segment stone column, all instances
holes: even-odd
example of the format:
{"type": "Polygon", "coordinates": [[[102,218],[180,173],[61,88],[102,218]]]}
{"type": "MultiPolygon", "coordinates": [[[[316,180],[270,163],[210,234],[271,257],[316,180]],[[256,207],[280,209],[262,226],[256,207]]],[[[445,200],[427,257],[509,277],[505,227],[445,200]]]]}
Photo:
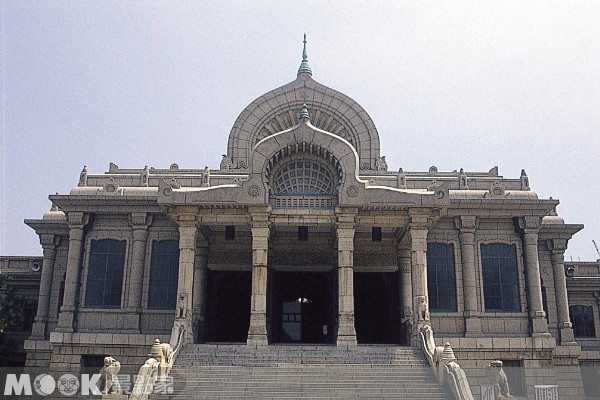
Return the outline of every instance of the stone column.
{"type": "Polygon", "coordinates": [[[547,323],[543,309],[540,272],[539,266],[538,247],[538,233],[540,226],[540,218],[533,216],[527,216],[519,219],[519,224],[523,234],[523,244],[525,256],[525,271],[528,289],[527,293],[529,308],[529,316],[531,323],[533,337],[542,336],[550,336],[548,330],[547,323]]]}
{"type": "Polygon", "coordinates": [[[267,322],[267,294],[268,252],[270,231],[269,222],[269,213],[264,211],[251,211],[252,253],[252,278],[251,311],[250,322],[247,340],[247,345],[258,346],[268,345],[267,322]]]}
{"type": "MultiPolygon", "coordinates": [[[[146,251],[148,232],[148,226],[151,224],[152,214],[142,213],[132,213],[130,216],[130,223],[133,229],[132,260],[129,283],[128,304],[128,311],[139,316],[141,312],[142,289],[146,255],[146,251]]],[[[138,316],[137,325],[133,328],[139,331],[139,326],[140,322],[138,316]]]]}
{"type": "Polygon", "coordinates": [[[187,343],[193,343],[193,339],[194,335],[192,323],[192,307],[193,285],[196,244],[198,233],[198,228],[195,215],[190,214],[179,215],[177,222],[179,230],[179,268],[176,313],[171,338],[177,335],[178,329],[181,325],[187,330],[186,339],[187,343]]]}
{"type": "Polygon", "coordinates": [[[461,216],[455,218],[455,225],[459,232],[459,237],[462,267],[463,294],[464,304],[465,332],[465,336],[477,336],[481,334],[481,324],[477,298],[477,278],[475,258],[475,232],[477,221],[477,216],[461,216]]]}
{"type": "Polygon", "coordinates": [[[33,325],[31,339],[45,339],[48,319],[51,293],[53,281],[54,268],[56,257],[56,248],[60,241],[60,236],[52,234],[40,234],[40,242],[43,248],[43,261],[37,312],[33,325]]]}
{"type": "Polygon", "coordinates": [[[195,331],[195,343],[201,343],[204,341],[205,323],[205,310],[206,288],[206,280],[208,260],[209,250],[208,245],[208,241],[202,238],[200,240],[195,262],[194,273],[193,296],[192,295],[193,304],[192,308],[194,329],[195,331]]]}
{"type": "Polygon", "coordinates": [[[65,282],[65,288],[63,302],[60,312],[56,329],[57,332],[74,332],[75,315],[78,305],[80,278],[84,239],[84,228],[89,221],[89,215],[82,212],[69,212],[67,216],[69,227],[69,246],[65,282]]]}
{"type": "Polygon", "coordinates": [[[353,285],[353,260],[355,225],[355,221],[356,211],[346,213],[337,213],[337,226],[336,230],[338,251],[338,318],[337,341],[337,346],[353,346],[357,345],[355,326],[353,285]]]}
{"type": "Polygon", "coordinates": [[[551,251],[551,257],[552,261],[557,311],[558,327],[560,334],[560,344],[575,344],[574,334],[570,320],[565,271],[564,266],[564,253],[567,247],[567,240],[563,239],[553,239],[547,241],[548,247],[551,251]]]}
{"type": "Polygon", "coordinates": [[[410,343],[412,333],[413,315],[414,317],[413,305],[412,282],[411,249],[410,244],[406,239],[397,245],[397,255],[400,274],[401,296],[401,303],[400,308],[402,312],[401,320],[403,336],[407,345],[410,343]]]}
{"type": "Polygon", "coordinates": [[[415,310],[412,337],[415,342],[421,328],[426,325],[430,325],[430,319],[428,303],[427,272],[427,249],[428,219],[429,215],[416,210],[409,210],[410,221],[408,234],[410,242],[412,271],[413,310],[415,310]]]}

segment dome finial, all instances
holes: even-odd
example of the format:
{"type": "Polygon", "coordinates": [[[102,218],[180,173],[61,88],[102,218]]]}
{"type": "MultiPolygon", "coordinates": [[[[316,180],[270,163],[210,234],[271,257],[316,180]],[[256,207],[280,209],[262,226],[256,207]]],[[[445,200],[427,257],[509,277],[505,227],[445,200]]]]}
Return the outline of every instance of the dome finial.
{"type": "Polygon", "coordinates": [[[304,34],[304,38],[303,43],[304,43],[302,57],[302,61],[297,74],[298,76],[303,75],[305,75],[312,76],[312,71],[308,63],[307,51],[306,46],[307,41],[306,40],[306,34],[304,34]]]}
{"type": "Polygon", "coordinates": [[[310,120],[309,112],[306,104],[303,104],[299,114],[300,120],[310,120]]]}

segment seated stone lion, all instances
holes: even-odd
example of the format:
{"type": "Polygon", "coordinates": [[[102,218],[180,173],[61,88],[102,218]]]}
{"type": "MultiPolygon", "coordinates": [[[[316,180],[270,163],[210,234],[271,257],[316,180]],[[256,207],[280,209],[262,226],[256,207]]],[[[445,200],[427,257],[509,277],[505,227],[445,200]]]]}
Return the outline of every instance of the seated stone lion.
{"type": "Polygon", "coordinates": [[[103,383],[102,388],[102,394],[119,394],[121,391],[121,387],[117,375],[119,372],[121,367],[120,363],[112,357],[104,357],[104,365],[100,372],[103,383]]]}

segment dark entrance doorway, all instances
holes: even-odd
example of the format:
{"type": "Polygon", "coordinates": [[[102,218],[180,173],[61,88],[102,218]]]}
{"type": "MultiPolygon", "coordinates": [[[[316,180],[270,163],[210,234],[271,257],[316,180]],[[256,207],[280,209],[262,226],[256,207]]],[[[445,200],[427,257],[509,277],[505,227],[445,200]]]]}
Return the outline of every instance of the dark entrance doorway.
{"type": "Polygon", "coordinates": [[[248,271],[209,271],[206,284],[207,291],[206,302],[206,327],[205,342],[246,342],[249,326],[251,307],[252,272],[248,271]]]}
{"type": "Polygon", "coordinates": [[[281,343],[332,343],[334,336],[334,303],[333,299],[334,285],[331,272],[285,272],[273,271],[271,290],[271,332],[272,342],[281,343]]]}
{"type": "Polygon", "coordinates": [[[399,284],[398,273],[369,272],[367,273],[354,273],[355,329],[356,327],[357,340],[358,344],[400,344],[400,315],[399,284]]]}

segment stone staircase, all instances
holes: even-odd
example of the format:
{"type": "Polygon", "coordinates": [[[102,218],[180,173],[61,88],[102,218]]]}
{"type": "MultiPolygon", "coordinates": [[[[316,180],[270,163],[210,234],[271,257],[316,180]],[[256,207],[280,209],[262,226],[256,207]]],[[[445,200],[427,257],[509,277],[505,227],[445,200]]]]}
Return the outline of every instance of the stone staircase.
{"type": "Polygon", "coordinates": [[[368,346],[344,347],[309,345],[273,345],[257,348],[244,345],[220,344],[186,345],[179,354],[171,375],[174,380],[174,391],[170,394],[152,394],[150,400],[177,399],[408,399],[451,400],[452,396],[447,388],[438,385],[420,350],[415,348],[392,346],[368,346]]]}

